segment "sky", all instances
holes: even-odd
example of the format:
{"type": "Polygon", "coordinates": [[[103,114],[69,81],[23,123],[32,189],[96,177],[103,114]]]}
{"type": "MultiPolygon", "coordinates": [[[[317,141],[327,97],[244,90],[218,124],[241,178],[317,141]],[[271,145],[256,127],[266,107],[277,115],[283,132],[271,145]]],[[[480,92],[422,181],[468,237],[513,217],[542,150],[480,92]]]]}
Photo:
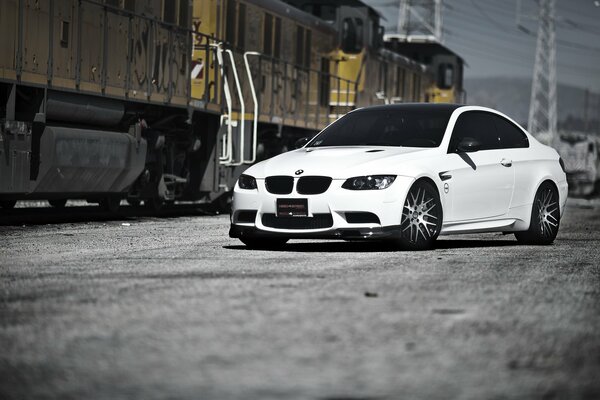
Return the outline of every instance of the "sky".
{"type": "MultiPolygon", "coordinates": [[[[532,16],[521,20],[522,25],[530,32],[529,34],[517,28],[516,18],[517,0],[443,0],[443,43],[463,57],[469,66],[465,71],[465,79],[487,77],[532,77],[535,58],[537,23],[532,17],[538,14],[537,0],[521,0],[521,14],[532,16]]],[[[600,0],[556,0],[557,76],[558,82],[591,90],[600,94],[600,0]]],[[[388,18],[383,23],[387,32],[396,32],[400,0],[364,0],[388,18]]]]}

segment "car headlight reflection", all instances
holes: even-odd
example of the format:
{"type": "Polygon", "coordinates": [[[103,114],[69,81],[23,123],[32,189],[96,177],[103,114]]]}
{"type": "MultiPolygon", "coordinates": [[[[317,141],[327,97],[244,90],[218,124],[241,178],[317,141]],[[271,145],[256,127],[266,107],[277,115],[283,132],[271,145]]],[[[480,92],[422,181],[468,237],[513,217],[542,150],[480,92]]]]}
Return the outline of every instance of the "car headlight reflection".
{"type": "Polygon", "coordinates": [[[240,176],[238,180],[238,184],[241,189],[245,189],[250,190],[257,189],[257,184],[255,178],[251,176],[242,174],[240,176]]]}
{"type": "Polygon", "coordinates": [[[362,176],[350,178],[346,180],[342,186],[342,188],[353,190],[380,190],[388,188],[394,181],[396,177],[395,175],[371,175],[367,176],[362,176]]]}

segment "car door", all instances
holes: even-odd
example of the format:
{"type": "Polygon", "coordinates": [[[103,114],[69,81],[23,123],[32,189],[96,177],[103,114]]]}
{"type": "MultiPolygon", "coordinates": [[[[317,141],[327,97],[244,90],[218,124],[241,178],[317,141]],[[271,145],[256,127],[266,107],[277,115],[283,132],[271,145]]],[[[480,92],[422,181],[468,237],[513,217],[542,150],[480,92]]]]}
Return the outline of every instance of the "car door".
{"type": "Polygon", "coordinates": [[[477,220],[498,217],[507,214],[511,199],[514,185],[514,172],[511,161],[506,149],[502,149],[493,118],[493,114],[483,111],[466,111],[459,116],[455,124],[448,149],[448,169],[440,175],[448,185],[448,194],[451,198],[451,207],[446,213],[445,221],[449,222],[456,221],[477,220]],[[464,142],[473,144],[472,148],[465,150],[464,142]]]}
{"type": "Polygon", "coordinates": [[[512,122],[505,118],[499,115],[494,115],[494,119],[500,140],[500,144],[505,153],[505,156],[510,159],[514,171],[515,179],[513,194],[509,208],[518,207],[531,203],[531,186],[535,181],[537,172],[536,168],[532,168],[531,154],[529,148],[529,141],[524,131],[512,122]]]}

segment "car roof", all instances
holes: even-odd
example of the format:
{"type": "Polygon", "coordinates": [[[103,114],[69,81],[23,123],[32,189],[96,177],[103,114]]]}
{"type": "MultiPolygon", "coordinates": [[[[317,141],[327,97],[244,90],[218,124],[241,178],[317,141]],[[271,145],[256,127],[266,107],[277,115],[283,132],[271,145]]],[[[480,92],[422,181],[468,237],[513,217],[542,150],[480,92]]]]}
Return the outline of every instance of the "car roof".
{"type": "Polygon", "coordinates": [[[377,110],[386,111],[410,111],[415,112],[442,111],[446,111],[450,113],[457,109],[465,106],[464,104],[442,103],[403,103],[399,104],[394,104],[371,106],[357,109],[352,112],[371,111],[379,111],[377,110]]]}

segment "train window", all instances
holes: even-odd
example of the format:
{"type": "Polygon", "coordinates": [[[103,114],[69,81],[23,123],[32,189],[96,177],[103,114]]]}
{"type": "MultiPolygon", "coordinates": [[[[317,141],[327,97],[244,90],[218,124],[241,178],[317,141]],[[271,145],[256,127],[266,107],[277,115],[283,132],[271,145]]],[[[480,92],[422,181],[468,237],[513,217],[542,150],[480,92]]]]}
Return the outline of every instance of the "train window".
{"type": "Polygon", "coordinates": [[[501,148],[525,148],[529,147],[528,139],[525,133],[511,122],[501,117],[494,114],[492,117],[494,120],[495,124],[498,134],[500,142],[501,148]]]}
{"type": "Polygon", "coordinates": [[[264,20],[263,41],[263,53],[267,55],[272,55],[272,48],[273,26],[273,19],[272,15],[267,13],[264,20]]]}
{"type": "Polygon", "coordinates": [[[438,84],[437,86],[441,89],[448,89],[452,88],[454,81],[454,67],[452,64],[444,63],[439,65],[438,70],[438,84]]]}
{"type": "Polygon", "coordinates": [[[300,26],[297,26],[296,33],[296,55],[295,62],[297,66],[301,66],[305,63],[303,63],[304,49],[304,28],[300,26]]]}
{"type": "Polygon", "coordinates": [[[240,2],[238,10],[237,36],[237,40],[236,44],[239,49],[243,50],[245,47],[245,33],[246,5],[240,2]]]}
{"type": "Polygon", "coordinates": [[[275,58],[280,58],[281,44],[281,18],[276,17],[278,18],[275,18],[275,28],[274,45],[274,49],[273,53],[275,58]]]}
{"type": "Polygon", "coordinates": [[[226,4],[226,19],[225,40],[231,45],[233,45],[235,40],[236,26],[236,4],[235,0],[228,0],[226,4]]]}
{"type": "Polygon", "coordinates": [[[176,22],[176,5],[177,5],[176,1],[164,1],[163,4],[163,21],[168,23],[175,24],[176,22]]]}
{"type": "Polygon", "coordinates": [[[342,25],[342,41],[341,46],[343,51],[347,53],[357,53],[357,34],[355,24],[352,18],[344,18],[342,25]]]}
{"type": "Polygon", "coordinates": [[[307,69],[311,67],[311,50],[312,42],[311,44],[312,38],[312,33],[310,30],[306,30],[306,39],[305,50],[304,61],[304,65],[307,69]]]}
{"type": "Polygon", "coordinates": [[[356,30],[356,50],[359,51],[363,46],[364,29],[364,25],[362,20],[358,18],[355,18],[356,30]]]}

